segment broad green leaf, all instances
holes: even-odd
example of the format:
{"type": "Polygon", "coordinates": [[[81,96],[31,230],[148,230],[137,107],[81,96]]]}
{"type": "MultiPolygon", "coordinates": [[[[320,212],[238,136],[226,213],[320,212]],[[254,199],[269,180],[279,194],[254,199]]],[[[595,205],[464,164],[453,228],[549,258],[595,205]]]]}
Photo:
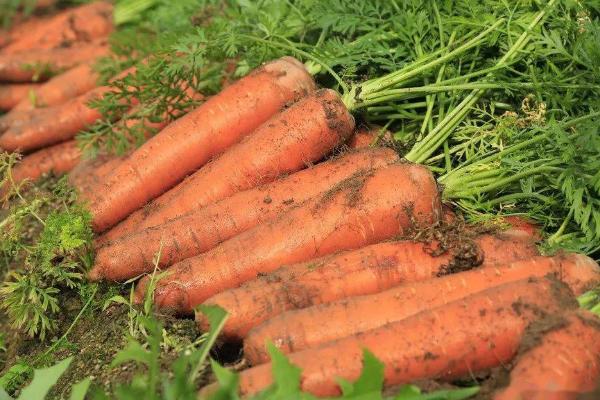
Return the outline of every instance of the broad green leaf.
{"type": "Polygon", "coordinates": [[[13,400],[12,397],[9,396],[4,389],[0,387],[0,400],[13,400]]]}
{"type": "Polygon", "coordinates": [[[145,365],[149,365],[152,360],[152,355],[140,345],[137,341],[130,339],[126,347],[118,352],[111,364],[112,367],[114,367],[129,361],[134,361],[142,363],[145,365]]]}
{"type": "Polygon", "coordinates": [[[88,377],[73,386],[71,391],[70,400],[84,400],[89,388],[91,383],[91,379],[88,377]]]}
{"type": "Polygon", "coordinates": [[[298,393],[300,388],[301,369],[291,363],[287,357],[278,349],[270,341],[267,345],[268,351],[270,355],[272,364],[272,373],[274,380],[276,388],[272,398],[284,398],[298,393]]]}
{"type": "Polygon", "coordinates": [[[22,390],[18,400],[44,400],[50,389],[55,385],[58,380],[67,369],[72,361],[72,356],[62,361],[51,367],[35,370],[32,382],[22,390]]]}
{"type": "Polygon", "coordinates": [[[214,305],[209,306],[205,305],[200,305],[199,310],[209,319],[210,328],[209,333],[198,352],[196,363],[190,375],[189,381],[194,382],[207,358],[210,350],[213,346],[227,319],[228,314],[225,310],[218,306],[214,305]]]}
{"type": "Polygon", "coordinates": [[[10,387],[15,381],[19,381],[23,380],[33,372],[33,368],[27,364],[17,363],[11,367],[7,372],[0,377],[0,388],[6,389],[10,387]]]}
{"type": "Polygon", "coordinates": [[[208,394],[208,398],[212,400],[238,400],[239,398],[238,392],[239,382],[239,376],[237,373],[233,372],[222,366],[217,362],[211,359],[211,366],[217,380],[219,387],[215,392],[208,394]]]}
{"type": "Polygon", "coordinates": [[[343,379],[337,379],[342,391],[343,394],[342,399],[352,399],[367,398],[375,400],[382,399],[381,390],[382,392],[384,377],[384,364],[377,359],[369,350],[364,349],[363,354],[363,368],[360,376],[355,382],[351,383],[343,379]]]}

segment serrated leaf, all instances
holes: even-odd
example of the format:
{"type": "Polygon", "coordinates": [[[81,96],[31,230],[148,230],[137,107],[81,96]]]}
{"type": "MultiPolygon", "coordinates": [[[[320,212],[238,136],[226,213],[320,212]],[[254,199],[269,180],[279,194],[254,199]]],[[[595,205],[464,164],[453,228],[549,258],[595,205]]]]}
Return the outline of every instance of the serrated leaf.
{"type": "Polygon", "coordinates": [[[150,352],[143,348],[141,344],[134,340],[130,339],[126,347],[118,352],[112,362],[110,366],[114,367],[124,363],[132,361],[141,363],[147,366],[152,362],[152,355],[150,352]]]}
{"type": "Polygon", "coordinates": [[[22,390],[17,400],[44,400],[47,394],[67,369],[72,361],[72,357],[70,357],[65,359],[53,366],[41,369],[36,369],[31,383],[22,390]]]}
{"type": "Polygon", "coordinates": [[[267,348],[271,358],[272,368],[272,373],[274,381],[275,389],[273,396],[276,398],[285,398],[285,396],[297,395],[300,390],[300,385],[301,369],[290,362],[288,358],[272,343],[268,343],[267,348]]]}
{"type": "Polygon", "coordinates": [[[73,386],[71,390],[70,399],[71,400],[84,400],[89,388],[91,383],[91,379],[88,377],[74,385],[73,386]]]}
{"type": "Polygon", "coordinates": [[[342,391],[343,394],[342,399],[355,399],[368,397],[374,400],[382,399],[381,390],[382,392],[384,377],[384,364],[377,359],[368,349],[363,349],[363,368],[360,376],[355,382],[351,383],[343,379],[337,379],[342,391]]]}

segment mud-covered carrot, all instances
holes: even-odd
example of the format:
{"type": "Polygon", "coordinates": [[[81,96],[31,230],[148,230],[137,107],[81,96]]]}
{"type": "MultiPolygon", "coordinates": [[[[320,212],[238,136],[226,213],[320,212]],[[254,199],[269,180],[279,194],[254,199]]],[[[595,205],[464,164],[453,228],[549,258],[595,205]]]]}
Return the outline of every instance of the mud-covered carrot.
{"type": "Polygon", "coordinates": [[[32,93],[33,93],[39,88],[40,84],[33,84],[28,83],[24,84],[0,84],[0,110],[10,110],[14,108],[20,102],[25,99],[32,93]]]}
{"type": "Polygon", "coordinates": [[[209,250],[224,241],[263,222],[269,221],[302,204],[307,200],[324,192],[336,184],[362,171],[383,167],[398,160],[398,156],[390,149],[381,148],[356,151],[332,160],[322,163],[266,185],[238,193],[230,197],[160,225],[124,236],[119,237],[119,225],[108,232],[101,241],[106,244],[97,250],[94,267],[89,275],[95,279],[124,280],[153,270],[153,256],[161,249],[161,257],[157,266],[164,267],[209,250]]]}
{"type": "MultiPolygon", "coordinates": [[[[339,394],[338,377],[354,382],[361,373],[363,348],[369,349],[384,365],[384,384],[388,386],[411,382],[423,379],[451,379],[478,372],[507,363],[514,357],[526,327],[541,318],[577,307],[577,302],[569,289],[556,280],[545,278],[533,278],[510,283],[480,292],[440,307],[425,311],[408,318],[354,336],[331,342],[317,349],[311,349],[291,354],[290,361],[302,369],[301,389],[320,396],[329,396],[339,394]]],[[[242,395],[249,395],[263,389],[272,382],[271,364],[263,364],[240,373],[240,390],[242,395]]],[[[315,325],[329,324],[333,321],[313,321],[315,325]]]]}
{"type": "Polygon", "coordinates": [[[283,175],[295,172],[321,159],[346,140],[352,132],[354,125],[353,117],[347,111],[335,91],[325,89],[308,96],[281,112],[276,114],[253,132],[218,158],[197,171],[181,183],[123,221],[118,228],[121,233],[127,233],[162,224],[169,220],[206,206],[233,194],[274,180],[283,175]]]}
{"type": "MultiPolygon", "coordinates": [[[[534,242],[513,236],[512,231],[493,235],[483,235],[473,239],[466,237],[450,245],[444,252],[437,243],[424,243],[405,240],[371,245],[360,249],[337,254],[331,257],[283,267],[269,274],[264,275],[239,287],[222,292],[208,299],[204,304],[216,304],[228,311],[229,315],[221,333],[226,339],[237,340],[244,338],[250,329],[284,312],[339,300],[354,296],[377,293],[398,285],[433,278],[447,270],[464,270],[480,265],[489,266],[537,256],[537,252],[534,242]]],[[[196,317],[201,330],[208,329],[208,322],[199,312],[196,317]]]]}
{"type": "Polygon", "coordinates": [[[113,5],[104,1],[96,1],[91,3],[67,10],[45,20],[37,26],[32,26],[28,32],[22,32],[19,38],[16,38],[1,50],[3,54],[7,54],[33,50],[40,50],[71,46],[96,40],[107,36],[113,30],[112,15],[113,5]]]}
{"type": "Polygon", "coordinates": [[[587,288],[600,282],[600,268],[591,258],[578,254],[572,254],[556,257],[537,257],[495,267],[485,267],[419,282],[404,284],[376,294],[352,297],[335,302],[282,313],[251,330],[244,341],[245,354],[250,363],[257,364],[268,361],[268,355],[264,348],[264,343],[269,339],[286,354],[308,348],[315,348],[325,343],[379,327],[392,322],[398,321],[420,312],[437,307],[492,287],[532,277],[542,277],[550,273],[565,283],[577,294],[583,293],[587,288]],[[331,321],[317,329],[314,325],[314,321],[331,321]]]}
{"type": "Polygon", "coordinates": [[[501,390],[492,398],[496,400],[518,400],[575,399],[581,394],[594,391],[600,381],[600,319],[595,315],[584,310],[578,310],[563,316],[554,316],[531,326],[522,343],[520,354],[512,371],[507,387],[501,390]]]}
{"type": "MultiPolygon", "coordinates": [[[[358,248],[385,240],[420,225],[434,223],[440,218],[440,207],[438,189],[431,173],[422,166],[401,162],[385,168],[369,171],[341,182],[325,194],[307,202],[303,205],[288,212],[278,219],[264,223],[224,242],[210,251],[171,266],[165,277],[158,281],[154,294],[157,306],[171,309],[177,312],[190,312],[192,308],[216,293],[235,287],[262,274],[270,272],[282,265],[309,260],[342,250],[358,248]]],[[[139,298],[143,295],[147,281],[142,281],[136,290],[139,298]]]]}
{"type": "Polygon", "coordinates": [[[291,57],[284,57],[259,68],[209,99],[199,107],[166,127],[132,154],[127,162],[118,167],[105,183],[97,189],[94,197],[88,199],[93,218],[93,227],[96,232],[101,232],[111,227],[152,199],[160,195],[220,153],[246,136],[289,103],[299,99],[314,89],[314,82],[301,63],[291,57]]]}
{"type": "Polygon", "coordinates": [[[102,40],[69,47],[45,50],[31,50],[26,52],[11,54],[0,54],[0,81],[13,82],[32,82],[43,81],[76,65],[90,61],[109,54],[109,48],[106,41],[102,40]]]}
{"type": "Polygon", "coordinates": [[[14,110],[27,111],[35,108],[52,106],[63,103],[68,100],[83,94],[91,90],[97,86],[97,82],[99,75],[95,72],[90,63],[84,63],[56,76],[43,84],[32,91],[30,95],[23,98],[19,103],[15,105],[14,110]]]}

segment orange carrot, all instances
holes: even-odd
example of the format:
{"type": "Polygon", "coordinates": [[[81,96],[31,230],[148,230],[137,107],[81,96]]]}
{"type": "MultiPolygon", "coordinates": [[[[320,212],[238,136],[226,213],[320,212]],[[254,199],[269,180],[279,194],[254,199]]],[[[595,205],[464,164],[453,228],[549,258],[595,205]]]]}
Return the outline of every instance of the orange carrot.
{"type": "MultiPolygon", "coordinates": [[[[17,40],[18,40],[25,35],[29,34],[50,20],[51,16],[30,16],[27,20],[15,21],[9,30],[2,31],[0,28],[0,49],[17,40]]],[[[0,54],[4,51],[0,50],[0,54]]]]}
{"type": "MultiPolygon", "coordinates": [[[[418,165],[402,163],[371,171],[367,171],[361,176],[355,176],[344,181],[322,196],[311,200],[285,214],[278,219],[261,224],[222,243],[210,251],[171,266],[167,275],[158,281],[154,296],[157,306],[179,312],[188,312],[211,296],[224,290],[236,287],[260,274],[271,272],[283,264],[305,261],[341,250],[358,248],[387,239],[405,232],[416,225],[435,223],[440,217],[439,195],[436,183],[428,169],[418,165]]],[[[138,300],[142,298],[148,281],[147,277],[137,287],[138,300]]]]}
{"type": "Polygon", "coordinates": [[[206,206],[233,194],[274,180],[283,175],[295,172],[321,159],[344,141],[351,134],[354,122],[336,92],[326,89],[305,98],[270,119],[214,161],[203,167],[177,186],[151,202],[144,208],[134,213],[119,225],[117,232],[122,235],[165,223],[169,220],[206,206]]]}
{"type": "MultiPolygon", "coordinates": [[[[66,102],[55,106],[27,111],[16,111],[17,117],[9,120],[8,127],[0,137],[0,148],[10,151],[29,151],[73,138],[77,133],[89,126],[102,117],[101,113],[96,109],[91,107],[90,102],[99,98],[111,90],[110,86],[101,86],[66,102]],[[29,116],[21,116],[25,113],[29,116]]],[[[122,77],[134,72],[136,68],[129,68],[118,75],[115,79],[122,77]]]]}
{"type": "Polygon", "coordinates": [[[560,400],[576,399],[581,394],[593,391],[600,381],[600,320],[593,314],[583,310],[579,310],[562,317],[555,317],[531,327],[529,340],[523,342],[519,357],[510,375],[510,384],[494,396],[494,400],[545,400],[549,399],[560,400]]]}
{"type": "Polygon", "coordinates": [[[28,98],[31,93],[35,93],[36,89],[41,85],[38,84],[5,84],[0,86],[0,110],[8,110],[12,109],[20,102],[28,98]]]}
{"type": "Polygon", "coordinates": [[[53,172],[57,174],[68,172],[78,163],[81,155],[80,151],[75,141],[71,141],[52,146],[33,153],[23,158],[20,163],[16,165],[12,171],[12,179],[15,184],[23,181],[26,179],[35,180],[46,173],[53,172]]]}
{"type": "Polygon", "coordinates": [[[252,365],[267,362],[269,358],[264,346],[267,340],[272,341],[284,353],[296,352],[309,348],[315,348],[325,343],[379,327],[392,322],[399,321],[417,313],[437,307],[489,288],[535,276],[542,277],[548,274],[552,274],[565,283],[577,294],[581,294],[585,289],[600,282],[600,268],[591,258],[577,254],[554,257],[537,257],[495,267],[485,267],[420,282],[401,285],[379,293],[369,295],[352,297],[335,302],[282,313],[251,330],[244,340],[245,357],[252,365]],[[329,321],[318,328],[315,326],[315,321],[329,321]]]}
{"type": "MultiPolygon", "coordinates": [[[[467,238],[446,251],[439,250],[439,244],[402,241],[376,244],[359,249],[338,254],[324,259],[283,267],[269,274],[264,275],[237,288],[222,292],[206,300],[204,304],[216,304],[228,311],[229,315],[221,334],[227,339],[236,340],[244,338],[250,329],[284,312],[339,300],[353,296],[377,293],[401,284],[434,278],[453,265],[466,269],[480,265],[484,259],[491,259],[483,265],[489,266],[534,257],[539,253],[531,241],[514,237],[511,232],[494,235],[483,235],[472,240],[467,238]]],[[[198,312],[196,319],[201,330],[208,329],[208,321],[198,312]]]]}
{"type": "Polygon", "coordinates": [[[126,156],[117,156],[105,154],[99,154],[95,158],[83,160],[71,170],[68,177],[70,184],[80,191],[87,190],[96,184],[114,169],[122,160],[126,156]]]}
{"type": "Polygon", "coordinates": [[[91,90],[96,86],[98,75],[89,63],[84,63],[69,70],[51,79],[33,91],[31,96],[24,97],[14,108],[13,110],[25,111],[41,107],[51,106],[63,103],[68,100],[83,94],[91,90]]]}
{"type": "Polygon", "coordinates": [[[271,220],[300,205],[307,200],[324,192],[336,184],[362,170],[379,168],[397,161],[398,157],[393,150],[382,149],[363,149],[317,165],[266,185],[238,193],[230,197],[155,227],[114,239],[112,243],[106,243],[115,229],[109,231],[103,241],[106,245],[97,249],[94,267],[89,275],[94,279],[125,280],[153,270],[154,266],[153,261],[154,256],[161,248],[161,257],[157,266],[162,268],[209,250],[224,241],[261,223],[271,220]]]}
{"type": "MultiPolygon", "coordinates": [[[[369,349],[384,365],[384,385],[389,386],[425,379],[450,379],[485,370],[510,361],[514,356],[527,325],[545,316],[576,308],[577,304],[569,289],[554,280],[533,278],[510,283],[480,292],[440,307],[424,311],[406,319],[324,345],[317,349],[310,349],[289,355],[290,361],[302,369],[301,389],[319,396],[330,396],[340,394],[337,377],[352,381],[358,378],[361,370],[363,349],[369,349]]],[[[267,387],[272,381],[271,364],[263,364],[240,373],[240,390],[242,395],[252,394],[267,387]]],[[[332,321],[313,321],[316,330],[332,321]]]]}
{"type": "Polygon", "coordinates": [[[96,232],[102,232],[170,188],[211,159],[242,139],[290,102],[297,100],[314,89],[314,82],[301,63],[291,57],[285,57],[265,65],[221,91],[218,95],[212,97],[195,110],[172,123],[138,149],[110,175],[105,184],[95,190],[93,198],[88,198],[93,218],[93,227],[96,232]]]}
{"type": "Polygon", "coordinates": [[[379,142],[381,136],[381,142],[390,142],[392,139],[391,133],[388,131],[382,132],[383,127],[375,126],[364,126],[356,130],[356,131],[347,143],[348,147],[352,149],[356,149],[365,147],[369,147],[379,142]]]}
{"type": "Polygon", "coordinates": [[[96,41],[70,47],[45,50],[33,50],[25,52],[13,54],[0,55],[0,81],[17,82],[32,82],[43,81],[64,70],[85,62],[88,62],[102,56],[109,54],[109,48],[105,41],[96,41]]]}
{"type": "Polygon", "coordinates": [[[74,44],[89,42],[106,36],[113,30],[112,17],[112,11],[113,7],[109,2],[97,1],[92,3],[64,11],[50,18],[38,26],[33,27],[31,31],[23,34],[20,38],[13,41],[2,49],[2,53],[9,54],[31,50],[50,49],[62,47],[68,47],[74,44]]]}

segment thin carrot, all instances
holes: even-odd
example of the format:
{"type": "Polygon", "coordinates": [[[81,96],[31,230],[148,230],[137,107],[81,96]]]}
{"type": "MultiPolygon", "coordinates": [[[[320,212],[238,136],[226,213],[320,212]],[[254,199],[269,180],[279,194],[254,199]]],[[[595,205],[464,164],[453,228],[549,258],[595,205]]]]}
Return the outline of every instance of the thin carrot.
{"type": "Polygon", "coordinates": [[[40,150],[25,157],[12,169],[12,179],[15,184],[23,181],[26,179],[35,180],[46,173],[53,172],[57,174],[68,172],[79,162],[81,154],[79,149],[75,141],[69,141],[40,150]]]}
{"type": "Polygon", "coordinates": [[[290,57],[284,57],[261,67],[209,99],[198,108],[172,123],[151,139],[130,156],[128,160],[116,169],[102,186],[97,189],[94,197],[89,199],[93,220],[93,227],[96,232],[101,232],[111,227],[150,200],[158,196],[179,182],[187,175],[194,171],[254,130],[288,103],[299,99],[314,89],[314,82],[301,63],[290,57]]]}
{"type": "Polygon", "coordinates": [[[26,111],[41,107],[47,107],[63,103],[68,100],[83,94],[91,90],[96,87],[99,74],[95,72],[90,63],[83,63],[51,79],[39,87],[32,91],[30,96],[24,97],[12,110],[26,111]]]}
{"type": "Polygon", "coordinates": [[[14,108],[18,103],[28,98],[31,93],[35,93],[35,91],[39,88],[40,84],[0,84],[0,110],[10,110],[14,108]]]}
{"type": "Polygon", "coordinates": [[[592,285],[600,282],[600,268],[591,258],[578,254],[553,257],[537,257],[495,267],[485,267],[419,282],[404,284],[382,292],[370,295],[351,297],[334,302],[282,313],[251,330],[244,340],[244,347],[247,360],[252,364],[266,363],[269,357],[263,345],[269,339],[284,353],[296,352],[309,348],[316,348],[325,343],[380,327],[388,323],[395,322],[429,309],[443,305],[489,288],[531,277],[542,277],[548,274],[552,274],[568,285],[576,294],[580,294],[592,285]],[[328,320],[327,324],[320,323],[328,320]]]}
{"type": "Polygon", "coordinates": [[[510,375],[510,384],[494,396],[494,400],[544,400],[549,399],[560,400],[575,399],[581,394],[593,391],[600,381],[600,320],[592,313],[582,310],[578,310],[563,317],[550,318],[530,327],[530,336],[523,341],[519,357],[510,375]]]}
{"type": "Polygon", "coordinates": [[[380,168],[399,160],[394,150],[382,149],[363,149],[317,165],[266,185],[238,193],[230,197],[155,227],[149,228],[121,237],[113,237],[113,232],[119,225],[105,235],[102,241],[105,245],[97,249],[94,267],[89,275],[94,279],[125,280],[150,271],[154,268],[153,256],[161,249],[161,257],[157,265],[162,268],[209,250],[224,241],[261,223],[271,220],[300,205],[307,200],[324,192],[336,184],[362,170],[380,168]]]}
{"type": "Polygon", "coordinates": [[[321,90],[312,95],[308,96],[270,119],[218,158],[200,169],[184,181],[130,216],[115,229],[121,235],[164,224],[169,220],[206,206],[233,194],[274,180],[283,175],[295,172],[321,159],[346,140],[352,132],[354,121],[351,115],[345,111],[345,107],[336,92],[329,90],[321,90]]]}
{"type": "MultiPolygon", "coordinates": [[[[440,218],[439,192],[430,171],[421,166],[407,163],[400,163],[347,179],[322,196],[311,200],[285,214],[278,219],[266,222],[228,240],[208,252],[173,265],[165,277],[158,281],[154,296],[157,306],[171,309],[176,312],[188,312],[211,296],[224,290],[236,287],[260,274],[271,272],[281,265],[309,260],[342,250],[358,248],[388,239],[418,225],[434,223],[440,218]]],[[[138,299],[143,297],[147,279],[138,284],[137,293],[138,299]]]]}
{"type": "MultiPolygon", "coordinates": [[[[363,349],[369,349],[384,365],[384,385],[388,386],[411,382],[422,379],[450,379],[485,370],[506,363],[514,357],[526,327],[531,323],[547,316],[577,307],[577,303],[567,287],[554,280],[546,278],[533,278],[510,283],[480,292],[440,307],[425,311],[408,318],[359,334],[326,344],[317,349],[310,349],[289,355],[290,361],[302,369],[301,389],[319,396],[339,395],[338,377],[351,381],[358,379],[361,370],[363,349]]],[[[271,364],[263,364],[240,373],[240,390],[242,395],[252,394],[267,387],[272,381],[271,364]]],[[[313,321],[321,325],[330,321],[313,321]]]]}
{"type": "MultiPolygon", "coordinates": [[[[237,340],[244,338],[250,329],[284,312],[335,301],[353,296],[377,293],[401,284],[434,278],[450,266],[460,266],[460,270],[478,266],[485,260],[489,259],[484,265],[489,266],[534,257],[539,253],[532,241],[514,237],[511,232],[492,235],[483,235],[473,239],[465,238],[445,251],[441,251],[438,243],[423,243],[404,240],[395,242],[379,243],[356,250],[341,253],[324,259],[283,267],[269,274],[264,275],[239,287],[222,292],[206,300],[204,304],[216,304],[228,311],[229,315],[221,333],[226,339],[237,340]]],[[[201,330],[207,330],[208,322],[201,313],[196,313],[196,320],[201,330]]]]}
{"type": "Polygon", "coordinates": [[[18,39],[13,41],[1,50],[3,54],[10,54],[24,51],[50,49],[69,46],[93,41],[107,36],[113,30],[112,13],[113,6],[109,3],[102,1],[97,1],[67,10],[52,17],[40,25],[35,27],[29,32],[24,34],[18,39]]]}
{"type": "Polygon", "coordinates": [[[25,52],[13,54],[0,55],[0,81],[15,82],[34,82],[43,81],[76,65],[90,61],[109,54],[109,48],[106,41],[102,40],[69,47],[45,50],[33,50],[25,52]]]}

